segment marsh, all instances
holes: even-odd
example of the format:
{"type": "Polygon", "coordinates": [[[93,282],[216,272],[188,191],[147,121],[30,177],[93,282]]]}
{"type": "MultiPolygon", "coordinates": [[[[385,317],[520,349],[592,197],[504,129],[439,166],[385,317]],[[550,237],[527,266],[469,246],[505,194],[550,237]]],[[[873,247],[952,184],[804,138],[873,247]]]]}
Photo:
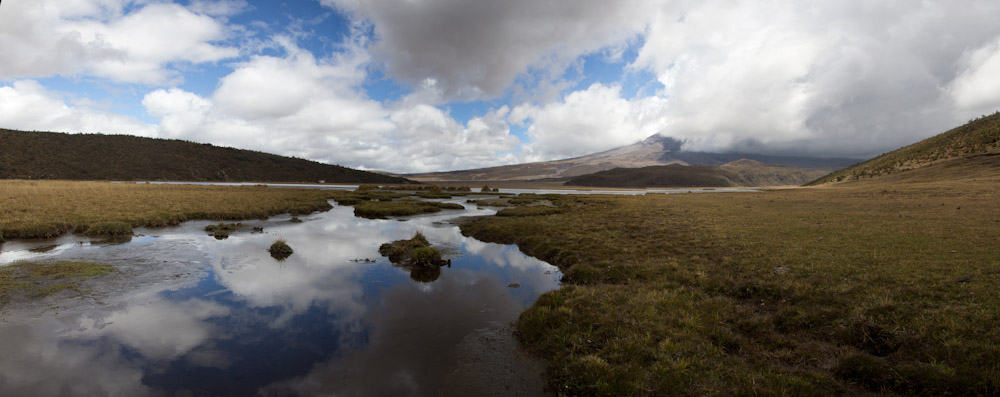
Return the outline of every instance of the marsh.
{"type": "Polygon", "coordinates": [[[56,239],[7,241],[0,249],[0,267],[18,261],[49,262],[72,260],[97,262],[113,266],[113,273],[79,282],[81,287],[32,300],[7,301],[2,307],[0,331],[0,370],[4,375],[2,394],[128,394],[331,394],[466,394],[512,387],[527,395],[541,393],[540,365],[520,353],[508,327],[540,294],[558,288],[561,275],[554,266],[524,255],[514,246],[484,243],[464,236],[447,220],[461,216],[493,215],[494,211],[469,205],[462,209],[402,219],[374,220],[354,217],[354,208],[337,205],[330,211],[299,215],[303,223],[292,223],[290,214],[244,222],[249,228],[234,230],[226,240],[218,240],[203,230],[216,222],[192,220],[170,228],[137,228],[130,242],[103,244],[80,235],[64,235],[56,239]],[[425,236],[452,261],[433,282],[414,282],[406,269],[394,266],[377,252],[381,243],[413,236],[417,231],[425,236]],[[278,238],[294,247],[295,254],[280,262],[271,257],[267,247],[278,238]],[[498,366],[515,370],[495,371],[498,366]]]}

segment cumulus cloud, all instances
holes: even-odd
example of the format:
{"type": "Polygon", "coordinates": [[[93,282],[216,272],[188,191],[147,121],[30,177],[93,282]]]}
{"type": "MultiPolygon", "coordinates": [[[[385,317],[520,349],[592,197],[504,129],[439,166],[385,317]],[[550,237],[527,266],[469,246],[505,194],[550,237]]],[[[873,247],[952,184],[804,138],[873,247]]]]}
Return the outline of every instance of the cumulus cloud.
{"type": "MultiPolygon", "coordinates": [[[[1000,33],[993,16],[1000,12],[998,3],[984,1],[963,3],[961,8],[945,2],[835,2],[818,4],[794,2],[738,2],[715,1],[690,3],[658,9],[633,68],[650,68],[665,87],[661,95],[670,99],[672,125],[665,133],[687,139],[691,149],[715,150],[738,149],[760,151],[847,155],[866,155],[904,145],[956,125],[946,93],[942,89],[957,76],[956,63],[968,46],[976,47],[1000,33]]],[[[986,55],[969,56],[969,71],[987,66],[986,55]]],[[[952,91],[960,101],[975,102],[968,89],[958,88],[952,91]]]]}
{"type": "Polygon", "coordinates": [[[233,36],[242,30],[227,19],[252,7],[244,0],[197,0],[184,6],[164,1],[94,0],[43,1],[6,3],[0,15],[0,79],[22,79],[58,75],[95,76],[98,82],[153,84],[142,103],[159,124],[152,125],[69,100],[29,79],[0,85],[0,125],[12,128],[116,132],[184,139],[257,150],[368,169],[415,172],[472,168],[583,155],[633,143],[657,132],[685,140],[687,149],[863,157],[902,146],[1000,108],[1000,26],[995,21],[1000,2],[971,0],[959,6],[942,1],[892,2],[699,1],[510,1],[426,0],[417,2],[320,0],[352,18],[351,35],[330,54],[303,48],[312,37],[291,27],[292,36],[256,37],[235,48],[233,36]],[[587,56],[600,52],[627,63],[626,76],[652,75],[662,85],[632,97],[612,75],[594,79],[602,82],[571,90],[587,56]],[[224,62],[233,69],[212,87],[180,88],[182,65],[224,62]],[[387,100],[364,89],[373,68],[396,83],[409,84],[409,93],[387,100]],[[446,110],[450,101],[494,98],[482,113],[459,121],[446,110]],[[511,133],[511,124],[526,132],[511,133]]]}
{"type": "Polygon", "coordinates": [[[35,80],[17,80],[10,85],[0,86],[0,127],[27,130],[78,132],[99,132],[113,134],[126,134],[144,136],[155,136],[159,129],[134,118],[85,106],[68,104],[61,94],[47,90],[35,80]]]}
{"type": "Polygon", "coordinates": [[[145,96],[143,103],[149,113],[159,118],[163,137],[184,139],[259,150],[355,167],[396,171],[433,171],[443,169],[468,168],[495,164],[499,152],[509,152],[518,146],[519,140],[509,134],[509,129],[503,118],[508,110],[505,106],[473,119],[462,125],[445,112],[427,103],[435,97],[420,90],[394,104],[384,104],[368,98],[360,86],[365,80],[369,56],[362,43],[356,43],[346,51],[321,60],[286,39],[279,39],[285,54],[281,56],[255,56],[221,79],[219,87],[211,97],[203,97],[178,88],[156,90],[145,96]]]}
{"type": "Polygon", "coordinates": [[[959,117],[973,117],[978,115],[987,114],[1000,110],[1000,36],[994,41],[966,54],[960,62],[961,72],[951,85],[949,93],[954,101],[959,117]]]}
{"type": "Polygon", "coordinates": [[[430,0],[418,2],[339,0],[320,0],[325,4],[347,11],[372,22],[378,40],[373,50],[392,76],[416,85],[428,78],[437,80],[448,98],[469,99],[497,96],[510,86],[518,76],[532,69],[547,71],[557,76],[575,59],[581,55],[618,45],[644,30],[644,15],[656,1],[636,0],[607,1],[601,0],[570,0],[548,1],[523,0],[505,1],[430,0]]]}
{"type": "Polygon", "coordinates": [[[620,86],[607,86],[600,84],[593,84],[585,90],[572,92],[562,100],[541,106],[526,104],[515,107],[510,116],[510,121],[517,124],[527,124],[527,134],[531,140],[524,152],[525,160],[534,161],[557,159],[589,154],[634,143],[664,130],[670,123],[667,114],[668,103],[666,99],[654,96],[631,100],[623,99],[620,86]]]}
{"type": "MultiPolygon", "coordinates": [[[[182,75],[170,66],[176,63],[198,63],[213,62],[238,56],[239,49],[216,43],[227,38],[226,25],[207,15],[197,14],[189,9],[173,3],[152,3],[127,13],[123,10],[130,1],[120,0],[74,0],[67,2],[41,1],[20,1],[6,5],[0,15],[0,40],[4,45],[4,51],[0,52],[0,79],[62,75],[91,75],[109,79],[115,82],[153,84],[175,82],[181,79],[182,75]]],[[[202,1],[202,7],[207,11],[222,11],[218,6],[213,8],[202,1]]]]}

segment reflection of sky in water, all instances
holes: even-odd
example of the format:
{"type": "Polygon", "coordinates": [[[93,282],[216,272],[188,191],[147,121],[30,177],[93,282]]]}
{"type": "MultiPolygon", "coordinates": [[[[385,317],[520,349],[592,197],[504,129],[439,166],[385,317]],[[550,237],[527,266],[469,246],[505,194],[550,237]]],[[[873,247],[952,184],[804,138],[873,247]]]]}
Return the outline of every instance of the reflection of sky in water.
{"type": "Polygon", "coordinates": [[[144,269],[169,273],[180,271],[202,276],[178,284],[148,283],[92,307],[0,324],[0,395],[111,394],[133,395],[192,392],[196,394],[254,394],[260,389],[277,394],[436,394],[453,364],[457,344],[473,331],[512,321],[542,293],[557,287],[559,275],[552,266],[521,254],[516,247],[484,243],[461,236],[457,227],[439,223],[456,215],[490,214],[489,210],[470,209],[412,218],[404,221],[353,218],[353,208],[340,206],[328,212],[304,217],[305,223],[293,224],[282,218],[246,223],[265,226],[265,233],[239,232],[224,240],[216,240],[199,229],[209,222],[191,222],[177,228],[138,231],[141,235],[126,243],[114,245],[91,244],[85,239],[69,236],[52,241],[32,243],[12,242],[3,247],[0,264],[22,259],[43,260],[79,259],[101,261],[138,272],[144,269]],[[432,283],[414,282],[405,269],[392,266],[376,252],[381,243],[410,237],[419,230],[435,245],[458,254],[432,283]],[[287,240],[296,253],[279,263],[265,250],[277,237],[287,240]],[[30,252],[31,248],[54,246],[46,252],[30,252]],[[521,288],[507,288],[517,282],[521,288]]]}

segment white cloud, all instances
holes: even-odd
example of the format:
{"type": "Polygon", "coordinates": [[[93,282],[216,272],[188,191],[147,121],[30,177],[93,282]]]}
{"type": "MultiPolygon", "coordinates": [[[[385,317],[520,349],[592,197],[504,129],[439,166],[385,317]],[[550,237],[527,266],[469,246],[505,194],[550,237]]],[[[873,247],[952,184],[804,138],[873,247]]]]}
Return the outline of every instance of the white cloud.
{"type": "Polygon", "coordinates": [[[238,49],[215,43],[228,37],[225,25],[209,16],[197,14],[179,5],[170,3],[151,3],[126,14],[123,10],[128,1],[96,0],[75,0],[67,2],[41,1],[20,1],[6,5],[0,15],[0,40],[4,45],[4,51],[0,52],[0,79],[62,75],[91,75],[126,83],[160,84],[179,81],[183,76],[171,67],[177,63],[206,63],[239,56],[238,49]]]}
{"type": "Polygon", "coordinates": [[[497,96],[510,86],[517,77],[534,68],[558,77],[573,60],[582,55],[617,45],[642,32],[645,26],[645,13],[658,1],[636,0],[611,1],[599,0],[570,0],[548,1],[524,0],[505,1],[431,0],[408,2],[390,1],[320,0],[325,4],[353,13],[358,17],[372,21],[378,41],[372,49],[393,77],[416,84],[428,78],[437,80],[447,97],[468,99],[497,96]]]}
{"type": "Polygon", "coordinates": [[[957,78],[952,82],[949,92],[955,104],[959,117],[973,117],[985,114],[992,114],[1000,109],[1000,36],[994,42],[985,45],[968,53],[961,61],[962,69],[957,78]]]}
{"type": "MultiPolygon", "coordinates": [[[[958,74],[955,63],[967,46],[976,47],[1000,33],[994,17],[1000,10],[997,2],[968,2],[958,6],[944,2],[833,2],[825,3],[708,1],[661,8],[650,25],[638,58],[631,67],[651,69],[666,87],[661,94],[670,100],[672,125],[665,134],[687,139],[689,149],[716,150],[738,149],[760,151],[847,155],[869,155],[904,145],[947,129],[960,121],[951,115],[949,100],[942,88],[958,74]]],[[[956,89],[955,94],[966,99],[968,90],[956,89]]]]}
{"type": "Polygon", "coordinates": [[[525,104],[514,108],[509,118],[512,123],[519,124],[528,122],[527,134],[531,140],[525,154],[525,161],[539,161],[557,159],[589,154],[631,144],[662,131],[670,124],[667,116],[668,100],[654,96],[627,100],[622,97],[620,87],[594,84],[585,90],[569,93],[562,101],[550,103],[543,106],[525,104]]]}
{"type": "Polygon", "coordinates": [[[72,336],[93,338],[105,335],[112,335],[124,344],[133,348],[151,360],[173,360],[199,346],[213,335],[212,325],[204,320],[216,317],[226,317],[229,313],[229,309],[214,302],[194,299],[182,302],[171,302],[156,298],[149,298],[153,301],[143,305],[132,305],[122,311],[117,311],[104,318],[84,318],[81,331],[72,336]]]}
{"type": "Polygon", "coordinates": [[[251,149],[355,167],[407,172],[476,167],[495,164],[499,152],[508,152],[516,148],[520,141],[511,135],[503,118],[508,108],[503,107],[461,125],[445,112],[429,104],[436,96],[419,91],[395,104],[383,104],[367,97],[360,86],[365,81],[368,53],[359,41],[346,51],[325,59],[319,59],[285,39],[280,39],[285,56],[255,56],[221,79],[220,85],[211,97],[205,98],[177,88],[155,90],[144,97],[143,104],[150,114],[160,118],[161,136],[251,149]]]}
{"type": "Polygon", "coordinates": [[[142,136],[155,136],[158,130],[156,126],[152,126],[130,117],[85,106],[76,106],[67,104],[60,94],[45,89],[42,85],[32,80],[20,80],[5,86],[0,86],[0,127],[27,130],[77,132],[99,132],[111,134],[126,134],[142,136]]]}

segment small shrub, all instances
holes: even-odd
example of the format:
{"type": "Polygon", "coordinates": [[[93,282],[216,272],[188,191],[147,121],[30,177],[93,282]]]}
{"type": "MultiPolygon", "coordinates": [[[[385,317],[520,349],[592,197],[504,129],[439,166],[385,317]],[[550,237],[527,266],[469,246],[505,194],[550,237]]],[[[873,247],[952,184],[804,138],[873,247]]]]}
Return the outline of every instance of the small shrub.
{"type": "Polygon", "coordinates": [[[283,260],[290,256],[293,252],[292,248],[282,239],[278,239],[270,246],[269,251],[272,257],[279,260],[283,260]]]}
{"type": "Polygon", "coordinates": [[[302,223],[303,221],[303,220],[296,216],[297,217],[292,217],[290,220],[290,222],[295,223],[302,223]]]}
{"type": "Polygon", "coordinates": [[[380,254],[389,258],[392,263],[408,267],[412,280],[423,282],[430,282],[436,280],[440,275],[440,266],[446,263],[441,258],[440,250],[431,247],[425,236],[418,231],[410,240],[399,240],[388,243],[382,244],[379,249],[380,254]]]}

